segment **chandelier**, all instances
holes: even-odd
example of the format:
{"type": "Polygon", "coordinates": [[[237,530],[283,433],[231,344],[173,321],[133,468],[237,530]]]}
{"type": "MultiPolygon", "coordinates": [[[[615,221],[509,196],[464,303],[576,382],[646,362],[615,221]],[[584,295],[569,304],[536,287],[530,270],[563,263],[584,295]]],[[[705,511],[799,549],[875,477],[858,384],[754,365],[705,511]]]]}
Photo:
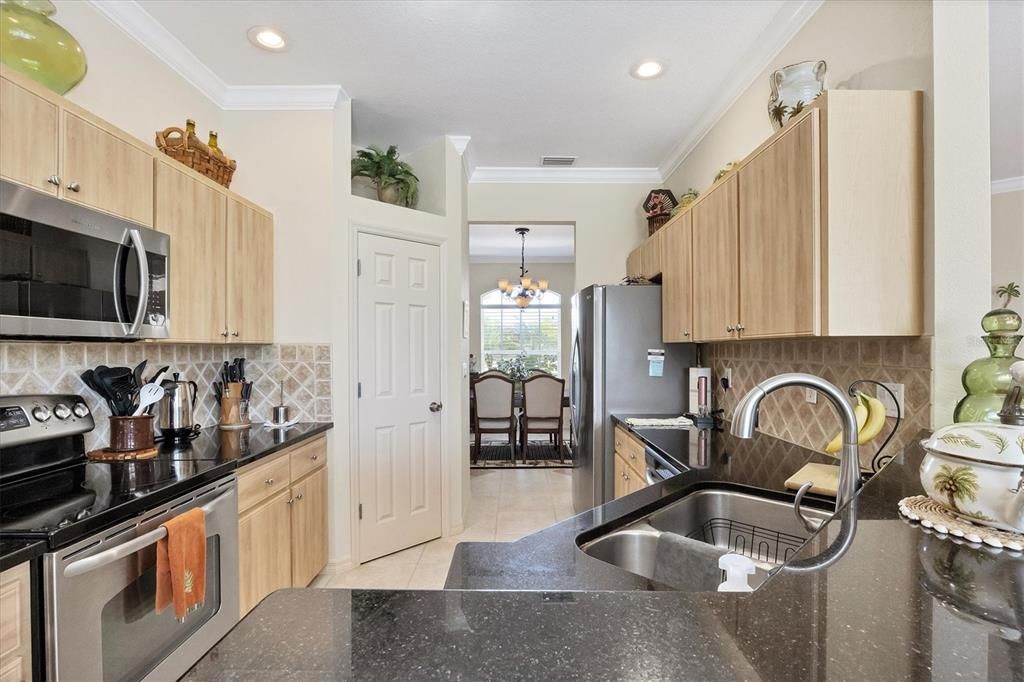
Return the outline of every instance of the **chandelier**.
{"type": "Polygon", "coordinates": [[[530,230],[525,227],[519,227],[514,230],[522,239],[521,258],[521,271],[518,284],[513,284],[507,279],[500,279],[497,284],[499,289],[507,299],[513,301],[521,308],[525,308],[534,300],[540,300],[548,287],[548,281],[540,278],[535,284],[525,268],[525,239],[530,230]]]}

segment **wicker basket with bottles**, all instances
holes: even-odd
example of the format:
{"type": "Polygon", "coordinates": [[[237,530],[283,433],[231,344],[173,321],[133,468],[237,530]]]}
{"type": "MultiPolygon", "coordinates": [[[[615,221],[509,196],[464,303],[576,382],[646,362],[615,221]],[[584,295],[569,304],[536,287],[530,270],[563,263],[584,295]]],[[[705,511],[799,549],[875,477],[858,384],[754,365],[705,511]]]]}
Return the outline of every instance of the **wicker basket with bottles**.
{"type": "Polygon", "coordinates": [[[199,172],[225,187],[229,187],[236,168],[236,161],[227,157],[217,145],[217,133],[211,131],[209,144],[204,143],[197,138],[194,132],[194,122],[188,120],[185,131],[177,127],[170,127],[156,133],[156,145],[164,153],[190,168],[199,172]]]}

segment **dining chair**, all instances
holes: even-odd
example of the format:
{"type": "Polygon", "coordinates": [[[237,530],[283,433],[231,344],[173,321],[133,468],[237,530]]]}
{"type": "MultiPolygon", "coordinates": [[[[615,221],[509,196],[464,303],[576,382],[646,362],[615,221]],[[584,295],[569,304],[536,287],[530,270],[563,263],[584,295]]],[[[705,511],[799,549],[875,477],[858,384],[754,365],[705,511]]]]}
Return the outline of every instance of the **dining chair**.
{"type": "Polygon", "coordinates": [[[485,373],[474,382],[472,388],[475,411],[473,428],[475,435],[474,463],[479,457],[482,445],[482,434],[507,434],[512,454],[512,462],[515,463],[516,441],[516,422],[514,410],[514,381],[500,373],[492,374],[485,373]]]}
{"type": "Polygon", "coordinates": [[[563,420],[562,398],[564,392],[565,380],[546,373],[527,378],[523,383],[523,408],[520,418],[520,448],[524,461],[528,451],[528,441],[530,433],[547,434],[551,443],[555,446],[558,459],[562,456],[561,439],[563,420]]]}
{"type": "Polygon", "coordinates": [[[546,375],[553,376],[550,372],[544,369],[540,368],[531,368],[527,370],[527,377],[530,377],[540,375],[546,375]]]}

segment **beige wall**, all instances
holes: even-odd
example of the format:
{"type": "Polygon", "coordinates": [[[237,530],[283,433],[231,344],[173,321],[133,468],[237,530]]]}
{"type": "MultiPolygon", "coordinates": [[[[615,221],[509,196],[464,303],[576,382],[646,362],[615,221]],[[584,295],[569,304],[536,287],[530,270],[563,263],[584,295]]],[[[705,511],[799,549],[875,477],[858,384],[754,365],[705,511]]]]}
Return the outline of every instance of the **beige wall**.
{"type": "Polygon", "coordinates": [[[625,275],[625,257],[647,234],[641,203],[650,189],[649,185],[626,184],[518,183],[469,183],[469,222],[575,222],[575,286],[573,292],[591,284],[617,284],[625,275]]]}
{"type": "MultiPolygon", "coordinates": [[[[992,283],[993,289],[992,304],[996,305],[1002,300],[994,295],[994,289],[1011,281],[1015,281],[1024,288],[1024,191],[999,193],[991,196],[992,234],[991,256],[992,260],[992,283]]],[[[1019,311],[1024,310],[1021,299],[1015,299],[1010,306],[1019,311]]]]}
{"type": "MultiPolygon", "coordinates": [[[[519,262],[513,263],[471,263],[469,267],[470,337],[470,352],[477,357],[477,369],[482,370],[480,303],[481,295],[496,288],[497,279],[512,278],[519,272],[519,262]]],[[[575,267],[573,263],[536,263],[528,267],[535,278],[542,277],[548,280],[550,290],[557,292],[561,295],[561,376],[568,377],[571,342],[571,299],[575,278],[575,267]]]]}

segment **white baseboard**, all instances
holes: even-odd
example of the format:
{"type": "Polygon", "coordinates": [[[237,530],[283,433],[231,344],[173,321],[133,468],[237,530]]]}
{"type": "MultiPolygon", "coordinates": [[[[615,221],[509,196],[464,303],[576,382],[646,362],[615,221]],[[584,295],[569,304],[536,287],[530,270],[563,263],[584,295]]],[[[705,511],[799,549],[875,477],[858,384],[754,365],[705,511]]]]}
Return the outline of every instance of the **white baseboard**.
{"type": "Polygon", "coordinates": [[[340,561],[328,562],[318,576],[311,585],[315,587],[323,586],[321,583],[356,567],[354,563],[351,559],[346,559],[340,561]]]}

